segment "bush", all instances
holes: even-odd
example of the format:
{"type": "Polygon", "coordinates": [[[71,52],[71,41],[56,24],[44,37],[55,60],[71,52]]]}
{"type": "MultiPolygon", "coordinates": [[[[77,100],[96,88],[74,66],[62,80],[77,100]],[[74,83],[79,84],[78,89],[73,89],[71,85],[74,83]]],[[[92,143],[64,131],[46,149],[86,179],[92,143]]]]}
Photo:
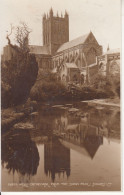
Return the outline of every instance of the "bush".
{"type": "Polygon", "coordinates": [[[35,84],[32,88],[30,94],[30,96],[31,100],[42,101],[49,100],[53,100],[60,97],[65,91],[66,90],[64,85],[59,81],[57,81],[57,79],[56,75],[48,71],[40,71],[39,76],[38,74],[38,78],[35,84]]]}
{"type": "Polygon", "coordinates": [[[113,97],[117,95],[120,97],[120,76],[119,74],[115,76],[113,75],[109,75],[108,77],[101,75],[98,74],[94,80],[94,82],[90,85],[97,90],[98,97],[102,97],[103,94],[103,98],[105,97],[109,98],[107,97],[113,97]]]}

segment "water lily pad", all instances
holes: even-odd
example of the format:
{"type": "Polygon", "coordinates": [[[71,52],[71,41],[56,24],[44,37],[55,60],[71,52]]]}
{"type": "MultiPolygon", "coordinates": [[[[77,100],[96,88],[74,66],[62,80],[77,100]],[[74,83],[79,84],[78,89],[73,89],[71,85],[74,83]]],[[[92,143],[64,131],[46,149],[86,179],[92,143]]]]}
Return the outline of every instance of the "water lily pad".
{"type": "Polygon", "coordinates": [[[69,112],[76,112],[80,110],[76,108],[75,108],[71,108],[70,107],[69,112]]]}
{"type": "Polygon", "coordinates": [[[62,107],[64,106],[62,105],[56,105],[52,106],[53,108],[62,107]]]}
{"type": "Polygon", "coordinates": [[[33,116],[37,116],[38,114],[38,112],[34,112],[29,115],[33,116]]]}
{"type": "Polygon", "coordinates": [[[18,123],[14,125],[14,129],[23,130],[30,130],[34,129],[34,128],[33,124],[29,123],[30,122],[25,123],[19,122],[21,123],[18,123]]]}

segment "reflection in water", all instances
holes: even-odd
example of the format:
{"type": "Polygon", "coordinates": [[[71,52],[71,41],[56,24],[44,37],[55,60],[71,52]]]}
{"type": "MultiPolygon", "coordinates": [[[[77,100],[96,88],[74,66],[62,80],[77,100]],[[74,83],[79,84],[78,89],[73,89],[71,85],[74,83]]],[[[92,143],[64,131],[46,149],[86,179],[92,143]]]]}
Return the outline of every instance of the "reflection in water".
{"type": "Polygon", "coordinates": [[[44,149],[44,166],[45,174],[51,176],[52,181],[56,180],[55,179],[55,175],[57,172],[60,178],[61,173],[66,173],[66,176],[69,177],[70,173],[70,149],[69,149],[62,145],[58,139],[52,138],[54,139],[52,139],[46,143],[45,142],[44,149]]]}
{"type": "Polygon", "coordinates": [[[84,146],[88,152],[91,158],[93,158],[100,145],[103,144],[103,136],[97,136],[93,135],[95,136],[86,136],[84,142],[84,146]]]}
{"type": "Polygon", "coordinates": [[[35,175],[37,172],[37,168],[39,164],[39,154],[35,143],[31,141],[29,132],[24,130],[18,131],[14,132],[14,131],[2,138],[2,151],[1,153],[2,165],[6,164],[6,168],[10,174],[11,172],[14,174],[16,170],[19,174],[24,175],[35,175]]]}
{"type": "Polygon", "coordinates": [[[71,113],[67,109],[64,114],[63,116],[63,114],[58,118],[55,119],[55,127],[53,132],[54,134],[59,136],[64,140],[79,146],[80,147],[84,147],[87,151],[91,158],[92,159],[93,159],[100,145],[103,145],[103,136],[107,136],[108,142],[113,138],[118,139],[120,138],[120,126],[119,117],[120,113],[116,110],[112,111],[110,110],[108,111],[104,110],[98,110],[91,108],[92,109],[83,110],[83,112],[80,108],[77,112],[71,113]]]}
{"type": "MultiPolygon", "coordinates": [[[[82,183],[83,173],[85,178],[88,176],[90,181],[92,174],[88,173],[85,174],[85,169],[92,171],[94,167],[98,167],[98,173],[99,175],[95,177],[97,169],[94,174],[93,180],[99,181],[99,177],[104,177],[104,170],[106,169],[109,177],[113,177],[109,171],[111,164],[115,167],[111,170],[114,170],[114,174],[119,178],[120,174],[119,171],[120,161],[117,162],[117,165],[112,162],[116,161],[115,156],[111,156],[112,152],[114,155],[115,149],[119,159],[119,149],[114,148],[114,142],[120,141],[120,113],[118,109],[107,109],[105,108],[101,109],[90,107],[89,108],[86,104],[78,103],[75,105],[66,105],[59,107],[45,106],[40,109],[37,116],[28,118],[25,122],[31,122],[35,128],[29,131],[25,130],[17,131],[12,131],[7,135],[2,137],[2,159],[3,173],[7,169],[9,175],[13,175],[17,171],[19,178],[26,175],[33,176],[37,182],[44,182],[52,181],[59,182],[59,179],[64,182],[75,182],[78,178],[78,181],[82,183]],[[98,161],[101,159],[106,159],[102,166],[98,161]],[[108,153],[111,158],[107,161],[107,151],[108,146],[108,153]],[[43,181],[41,178],[41,163],[42,167],[43,181]],[[45,145],[42,148],[43,152],[39,149],[41,145],[45,145]],[[72,155],[76,155],[78,159],[73,159],[76,157],[72,155]],[[76,160],[76,165],[72,166],[73,163],[74,165],[76,160]],[[80,173],[80,169],[84,171],[80,173]],[[74,106],[77,109],[73,109],[74,106]],[[97,159],[99,154],[99,160],[97,159]],[[82,163],[81,165],[80,160],[82,163]]],[[[107,176],[102,180],[106,181],[108,180],[107,176]]],[[[30,182],[32,182],[31,177],[29,178],[30,182]]],[[[114,182],[118,180],[115,178],[114,182]]]]}

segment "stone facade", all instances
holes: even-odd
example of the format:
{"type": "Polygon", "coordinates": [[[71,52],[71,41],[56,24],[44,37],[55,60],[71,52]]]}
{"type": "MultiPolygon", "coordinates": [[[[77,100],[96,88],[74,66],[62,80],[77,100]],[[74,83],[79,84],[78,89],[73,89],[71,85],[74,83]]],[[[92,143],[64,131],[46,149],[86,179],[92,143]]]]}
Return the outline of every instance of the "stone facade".
{"type": "Polygon", "coordinates": [[[71,82],[75,83],[79,83],[80,81],[80,71],[78,67],[73,63],[66,63],[61,66],[61,70],[60,70],[59,74],[61,81],[65,83],[70,82],[71,84],[71,82]]]}
{"type": "Polygon", "coordinates": [[[120,49],[117,49],[113,50],[108,50],[107,52],[100,56],[99,55],[97,59],[98,69],[99,73],[103,75],[109,77],[109,76],[113,76],[117,77],[115,76],[120,75],[120,49]]]}
{"type": "Polygon", "coordinates": [[[92,32],[89,33],[76,39],[71,41],[64,44],[57,50],[56,54],[52,57],[53,67],[59,66],[64,62],[72,63],[72,62],[76,63],[76,65],[80,68],[84,67],[87,65],[88,65],[92,64],[96,62],[96,57],[102,54],[102,46],[99,45],[92,32]]]}
{"type": "MultiPolygon", "coordinates": [[[[67,63],[73,63],[78,68],[74,69],[79,72],[80,71],[82,76],[84,77],[84,80],[86,80],[87,68],[90,65],[96,63],[96,57],[100,55],[102,55],[102,47],[97,41],[92,32],[90,32],[87,34],[83,36],[77,38],[71,41],[69,41],[69,16],[66,11],[64,17],[61,14],[61,17],[57,16],[54,16],[52,8],[49,13],[49,15],[44,14],[42,22],[43,28],[43,46],[29,46],[30,50],[31,53],[35,53],[38,62],[39,68],[43,69],[48,69],[52,71],[56,69],[57,73],[58,73],[60,78],[64,78],[64,73],[62,76],[63,68],[63,67],[67,67],[64,65],[67,63]]],[[[69,74],[67,77],[70,78],[69,74]]],[[[68,81],[68,79],[65,80],[68,81]]]]}
{"type": "Polygon", "coordinates": [[[64,43],[69,41],[69,18],[67,12],[65,12],[64,18],[61,14],[61,17],[57,16],[59,15],[55,16],[53,14],[53,10],[51,9],[49,13],[49,16],[45,14],[44,14],[42,23],[43,27],[43,45],[48,47],[51,55],[54,55],[59,47],[64,43]]]}
{"type": "MultiPolygon", "coordinates": [[[[57,68],[58,72],[60,71],[61,74],[61,67],[66,63],[74,63],[78,68],[84,77],[86,77],[87,67],[91,66],[96,64],[96,57],[102,54],[102,46],[99,45],[92,32],[91,32],[86,35],[80,37],[76,39],[69,42],[65,43],[58,49],[56,53],[52,58],[52,68],[57,68]],[[84,75],[83,73],[84,71],[84,75]]],[[[86,78],[85,79],[86,81],[86,78]]]]}
{"type": "Polygon", "coordinates": [[[3,49],[3,54],[1,56],[1,62],[9,61],[10,60],[16,55],[16,51],[9,45],[6,45],[3,49]]]}

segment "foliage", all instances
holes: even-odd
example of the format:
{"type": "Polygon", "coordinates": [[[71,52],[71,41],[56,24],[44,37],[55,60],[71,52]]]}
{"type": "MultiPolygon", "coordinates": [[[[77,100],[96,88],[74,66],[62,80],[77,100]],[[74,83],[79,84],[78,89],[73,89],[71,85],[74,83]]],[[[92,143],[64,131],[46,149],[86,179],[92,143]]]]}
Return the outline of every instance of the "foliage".
{"type": "Polygon", "coordinates": [[[100,74],[96,75],[96,76],[93,83],[90,85],[94,88],[98,90],[96,91],[100,91],[106,93],[106,96],[109,97],[113,97],[118,95],[120,98],[120,76],[119,74],[115,76],[111,74],[107,76],[106,76],[100,74]]]}
{"type": "Polygon", "coordinates": [[[49,71],[44,71],[40,70],[39,73],[38,78],[35,84],[32,88],[30,94],[31,100],[41,101],[44,100],[42,101],[49,100],[54,100],[54,99],[59,97],[64,93],[66,89],[64,85],[59,81],[57,81],[57,75],[53,73],[52,73],[49,71]]]}
{"type": "MultiPolygon", "coordinates": [[[[29,54],[29,51],[27,43],[25,43],[25,39],[27,39],[29,34],[27,27],[22,25],[21,30],[22,31],[19,31],[20,27],[19,27],[17,32],[20,37],[20,32],[24,32],[24,33],[20,39],[20,43],[19,46],[15,45],[12,44],[9,37],[10,36],[12,32],[8,35],[7,34],[8,44],[9,46],[13,55],[11,55],[11,59],[2,61],[1,66],[1,81],[2,79],[1,91],[2,107],[6,108],[10,106],[18,105],[26,101],[29,95],[31,87],[32,87],[36,80],[38,71],[38,65],[36,61],[35,55],[31,54],[29,54]]],[[[19,43],[19,41],[16,42],[19,43]]]]}

